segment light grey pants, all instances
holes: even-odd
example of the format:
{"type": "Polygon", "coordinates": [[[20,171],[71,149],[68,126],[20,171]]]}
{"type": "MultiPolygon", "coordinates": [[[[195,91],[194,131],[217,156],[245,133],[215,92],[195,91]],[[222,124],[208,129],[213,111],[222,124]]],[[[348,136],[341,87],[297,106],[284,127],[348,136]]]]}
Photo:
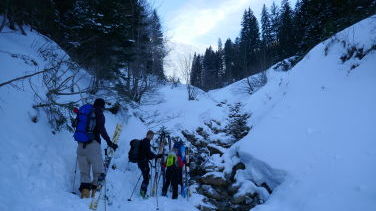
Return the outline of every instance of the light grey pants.
{"type": "Polygon", "coordinates": [[[84,144],[82,143],[78,143],[77,150],[77,155],[81,178],[81,183],[92,183],[93,185],[97,185],[98,181],[98,179],[103,172],[104,174],[104,169],[103,160],[101,152],[101,145],[95,140],[88,144],[87,143],[85,148],[83,148],[84,144]],[[93,176],[93,180],[91,180],[90,175],[90,170],[92,169],[93,176]]]}

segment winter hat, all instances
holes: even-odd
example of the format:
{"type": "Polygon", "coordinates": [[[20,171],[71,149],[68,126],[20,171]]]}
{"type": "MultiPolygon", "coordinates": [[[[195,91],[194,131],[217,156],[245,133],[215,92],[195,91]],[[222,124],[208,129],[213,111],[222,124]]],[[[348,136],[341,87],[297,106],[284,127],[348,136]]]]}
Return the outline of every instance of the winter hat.
{"type": "Polygon", "coordinates": [[[99,108],[105,108],[105,103],[104,99],[100,98],[97,98],[94,102],[94,107],[99,108]]]}
{"type": "Polygon", "coordinates": [[[154,132],[152,130],[148,130],[147,132],[147,136],[150,135],[154,135],[154,132]]]}

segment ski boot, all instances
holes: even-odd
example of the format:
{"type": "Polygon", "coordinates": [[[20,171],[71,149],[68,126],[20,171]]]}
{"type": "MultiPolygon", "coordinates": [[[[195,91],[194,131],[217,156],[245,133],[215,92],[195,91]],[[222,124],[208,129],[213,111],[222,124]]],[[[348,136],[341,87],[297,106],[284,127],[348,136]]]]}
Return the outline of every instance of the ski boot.
{"type": "Polygon", "coordinates": [[[80,194],[81,199],[86,198],[90,198],[90,189],[85,189],[87,188],[81,190],[81,196],[80,194]]]}
{"type": "Polygon", "coordinates": [[[140,193],[141,197],[144,199],[148,199],[149,197],[146,193],[146,192],[141,190],[140,193]]]}
{"type": "Polygon", "coordinates": [[[79,190],[80,190],[80,197],[81,199],[86,198],[90,198],[90,196],[91,184],[89,183],[81,183],[79,190]]]}

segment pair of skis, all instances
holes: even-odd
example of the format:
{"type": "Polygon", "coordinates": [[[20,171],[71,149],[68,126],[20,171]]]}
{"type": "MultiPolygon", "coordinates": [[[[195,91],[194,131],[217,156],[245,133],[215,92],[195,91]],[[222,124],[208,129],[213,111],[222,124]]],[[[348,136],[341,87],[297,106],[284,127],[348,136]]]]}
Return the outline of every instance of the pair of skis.
{"type": "MultiPolygon", "coordinates": [[[[152,187],[150,196],[156,196],[158,187],[159,177],[159,170],[157,169],[161,169],[162,171],[162,165],[163,159],[159,162],[159,159],[155,159],[155,172],[154,176],[153,185],[152,187]],[[159,163],[161,164],[159,165],[161,166],[157,166],[158,163],[159,163]]],[[[165,134],[163,131],[160,137],[159,143],[158,154],[164,154],[165,134]]]]}
{"type": "MultiPolygon", "coordinates": [[[[159,210],[158,193],[157,194],[158,188],[158,186],[160,177],[158,169],[159,167],[163,175],[162,169],[163,157],[162,158],[160,162],[159,161],[158,163],[159,159],[155,159],[155,172],[153,184],[151,191],[151,196],[156,196],[156,206],[157,204],[156,210],[159,210]],[[158,167],[157,165],[159,162],[160,166],[158,167]]],[[[162,133],[160,137],[160,141],[159,145],[158,154],[164,154],[165,137],[165,133],[163,130],[162,133]]]]}
{"type": "MultiPolygon", "coordinates": [[[[191,196],[190,189],[190,183],[189,185],[190,177],[189,173],[190,171],[189,163],[190,161],[190,151],[188,147],[185,147],[184,154],[186,155],[184,155],[186,159],[186,165],[184,165],[183,169],[183,173],[181,195],[189,200],[190,194],[191,196]]],[[[153,184],[150,192],[150,196],[157,196],[158,185],[160,178],[160,176],[165,176],[162,168],[163,158],[160,163],[158,158],[157,160],[156,158],[154,165],[154,175],[153,184]],[[162,165],[158,166],[158,164],[159,163],[162,165]]],[[[172,145],[170,137],[166,137],[166,136],[163,131],[159,139],[158,154],[164,154],[165,142],[165,138],[169,139],[168,140],[168,144],[171,151],[172,146],[170,145],[172,145]]],[[[158,200],[157,198],[157,202],[158,204],[158,200]]]]}
{"type": "MultiPolygon", "coordinates": [[[[98,184],[97,188],[93,194],[92,192],[92,200],[89,206],[90,209],[95,210],[97,209],[99,201],[105,194],[105,188],[103,188],[105,181],[106,178],[105,178],[98,184]]],[[[110,166],[114,151],[111,147],[107,146],[107,148],[105,150],[105,158],[104,163],[105,173],[105,177],[106,177],[108,170],[110,166]]],[[[122,130],[122,124],[117,123],[112,139],[113,143],[117,144],[119,140],[120,135],[122,130]]]]}
{"type": "Polygon", "coordinates": [[[190,159],[189,154],[190,156],[190,152],[188,147],[186,147],[185,150],[186,164],[184,166],[183,180],[183,184],[182,188],[181,193],[182,196],[187,198],[188,201],[190,196],[190,192],[189,183],[190,177],[189,173],[190,169],[189,165],[190,159]]]}

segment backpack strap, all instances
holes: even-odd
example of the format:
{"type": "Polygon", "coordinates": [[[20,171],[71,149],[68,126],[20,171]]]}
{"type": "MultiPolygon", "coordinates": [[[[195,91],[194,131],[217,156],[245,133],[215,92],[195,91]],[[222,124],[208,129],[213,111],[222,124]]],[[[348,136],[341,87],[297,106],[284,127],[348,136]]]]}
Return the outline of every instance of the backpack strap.
{"type": "Polygon", "coordinates": [[[88,119],[86,129],[87,132],[93,132],[96,125],[96,118],[95,109],[94,109],[87,115],[88,117],[88,119]]]}

